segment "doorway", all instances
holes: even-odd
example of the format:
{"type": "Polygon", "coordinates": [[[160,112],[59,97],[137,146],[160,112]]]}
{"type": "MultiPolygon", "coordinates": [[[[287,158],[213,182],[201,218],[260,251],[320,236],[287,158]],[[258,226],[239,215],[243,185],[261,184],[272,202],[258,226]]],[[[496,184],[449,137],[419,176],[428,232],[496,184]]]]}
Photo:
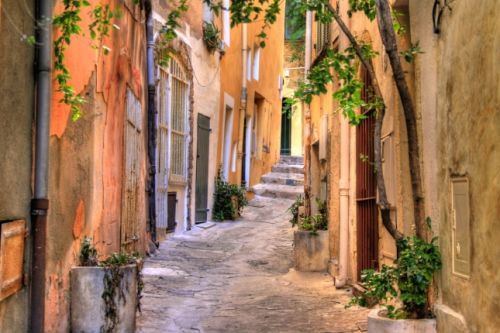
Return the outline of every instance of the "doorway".
{"type": "MultiPolygon", "coordinates": [[[[375,115],[373,110],[366,110],[362,109],[361,112],[367,116],[356,129],[356,174],[357,238],[357,271],[358,279],[361,279],[361,272],[366,269],[378,269],[378,209],[376,199],[376,175],[373,164],[374,158],[374,143],[375,115]]],[[[362,98],[368,101],[371,81],[367,72],[363,72],[364,88],[362,92],[362,98]]]]}
{"type": "Polygon", "coordinates": [[[210,118],[202,114],[198,114],[197,141],[196,170],[196,182],[195,207],[196,211],[195,216],[195,223],[203,223],[207,221],[208,209],[208,179],[209,157],[210,127],[210,118]]]}
{"type": "Polygon", "coordinates": [[[281,145],[280,154],[283,155],[287,155],[287,156],[291,155],[291,129],[292,121],[291,123],[292,117],[292,105],[286,102],[286,99],[282,99],[282,104],[281,129],[281,145]]]}

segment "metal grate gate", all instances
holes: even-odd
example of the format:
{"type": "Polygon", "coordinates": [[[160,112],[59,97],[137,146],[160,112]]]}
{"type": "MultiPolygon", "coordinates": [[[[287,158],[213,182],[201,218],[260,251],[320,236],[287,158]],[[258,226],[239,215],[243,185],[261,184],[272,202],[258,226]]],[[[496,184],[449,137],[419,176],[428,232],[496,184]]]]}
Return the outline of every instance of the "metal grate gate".
{"type": "MultiPolygon", "coordinates": [[[[374,158],[374,136],[375,118],[373,110],[361,110],[367,116],[356,129],[356,191],[357,213],[357,265],[358,279],[360,279],[362,270],[372,268],[376,269],[378,266],[378,209],[376,201],[376,176],[373,164],[374,158]]],[[[370,84],[371,80],[366,72],[363,73],[364,88],[362,94],[363,99],[367,100],[369,97],[370,84]]]]}

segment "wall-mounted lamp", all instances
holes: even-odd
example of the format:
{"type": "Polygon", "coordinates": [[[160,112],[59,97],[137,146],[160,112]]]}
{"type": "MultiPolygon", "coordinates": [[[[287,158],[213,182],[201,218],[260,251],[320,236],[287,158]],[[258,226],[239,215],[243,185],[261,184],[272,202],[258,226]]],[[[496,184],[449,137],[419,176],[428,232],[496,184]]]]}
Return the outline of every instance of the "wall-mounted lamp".
{"type": "Polygon", "coordinates": [[[449,9],[451,13],[452,9],[450,5],[455,0],[435,0],[433,7],[432,14],[434,33],[438,34],[440,33],[441,23],[442,16],[445,10],[445,9],[449,9]],[[444,2],[442,5],[442,1],[444,2]]]}

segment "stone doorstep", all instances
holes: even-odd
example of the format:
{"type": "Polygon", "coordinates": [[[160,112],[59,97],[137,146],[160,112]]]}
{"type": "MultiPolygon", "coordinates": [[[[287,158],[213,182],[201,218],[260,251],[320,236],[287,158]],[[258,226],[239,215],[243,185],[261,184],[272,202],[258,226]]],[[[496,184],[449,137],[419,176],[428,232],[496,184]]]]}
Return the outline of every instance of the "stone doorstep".
{"type": "Polygon", "coordinates": [[[304,166],[302,165],[293,165],[281,164],[277,164],[272,167],[271,171],[275,173],[290,173],[303,174],[304,172],[304,166]]]}
{"type": "Polygon", "coordinates": [[[214,222],[206,222],[204,223],[197,224],[194,226],[202,229],[208,229],[213,227],[217,224],[214,222]]]}
{"type": "Polygon", "coordinates": [[[279,161],[283,164],[303,164],[304,162],[304,158],[301,156],[281,156],[279,161]]]}
{"type": "Polygon", "coordinates": [[[261,177],[261,181],[262,183],[271,184],[276,184],[292,186],[302,186],[304,182],[303,175],[304,174],[296,174],[278,173],[273,172],[266,174],[261,177]]]}
{"type": "Polygon", "coordinates": [[[256,184],[252,189],[255,194],[261,196],[274,198],[278,198],[295,199],[299,195],[303,194],[303,187],[298,187],[285,185],[271,184],[256,184]]]}

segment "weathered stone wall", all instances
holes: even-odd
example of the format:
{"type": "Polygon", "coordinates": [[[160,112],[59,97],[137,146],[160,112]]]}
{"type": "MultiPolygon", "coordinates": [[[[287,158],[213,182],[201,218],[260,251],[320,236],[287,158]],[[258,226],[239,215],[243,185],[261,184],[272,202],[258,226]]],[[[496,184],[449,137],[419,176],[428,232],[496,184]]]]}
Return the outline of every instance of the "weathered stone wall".
{"type": "MultiPolygon", "coordinates": [[[[32,165],[32,139],[34,88],[33,72],[34,48],[25,41],[21,40],[22,34],[33,35],[33,21],[30,15],[34,10],[32,1],[24,3],[14,0],[1,0],[0,5],[0,87],[1,94],[0,103],[0,153],[1,157],[0,162],[0,221],[20,219],[26,220],[28,228],[30,223],[30,201],[32,193],[31,183],[32,165]]],[[[20,291],[0,302],[0,332],[27,332],[29,319],[27,315],[29,298],[29,289],[26,285],[20,291]]],[[[25,274],[29,274],[30,237],[25,240],[25,261],[24,268],[25,274]]]]}
{"type": "Polygon", "coordinates": [[[444,10],[440,35],[433,35],[425,18],[430,18],[431,1],[412,3],[412,20],[418,29],[415,37],[424,41],[429,48],[430,56],[421,62],[418,80],[421,91],[421,111],[426,119],[435,121],[434,128],[429,126],[435,140],[431,142],[426,139],[427,133],[424,126],[424,162],[429,165],[426,170],[434,170],[431,176],[437,182],[428,184],[426,201],[436,198],[435,204],[428,205],[435,214],[434,224],[440,238],[440,245],[443,257],[443,268],[438,279],[439,300],[436,309],[438,320],[438,332],[494,332],[500,327],[498,293],[500,282],[497,272],[500,237],[497,231],[500,212],[500,93],[498,82],[500,71],[498,60],[500,49],[500,2],[493,0],[456,1],[452,5],[453,11],[444,10]],[[470,215],[463,217],[470,221],[469,226],[454,227],[455,216],[452,212],[453,201],[450,181],[456,176],[468,179],[469,191],[464,203],[468,202],[470,215]],[[470,262],[470,277],[462,277],[453,270],[454,253],[461,250],[453,238],[453,232],[465,235],[464,241],[471,243],[470,257],[462,259],[470,262]],[[428,114],[426,107],[429,103],[436,110],[434,114],[428,114]],[[428,90],[436,86],[435,94],[428,90]]]}

